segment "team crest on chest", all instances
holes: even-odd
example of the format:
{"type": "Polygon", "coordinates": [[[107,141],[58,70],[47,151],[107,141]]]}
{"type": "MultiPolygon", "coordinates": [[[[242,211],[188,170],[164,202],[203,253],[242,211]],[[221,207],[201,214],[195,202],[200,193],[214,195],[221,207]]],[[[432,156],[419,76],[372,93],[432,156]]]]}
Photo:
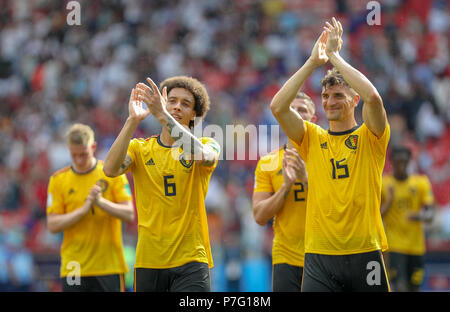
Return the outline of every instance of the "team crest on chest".
{"type": "Polygon", "coordinates": [[[185,167],[187,168],[191,168],[194,162],[194,160],[187,160],[184,158],[184,154],[182,154],[179,159],[181,164],[185,167]]]}
{"type": "Polygon", "coordinates": [[[101,187],[102,193],[106,191],[108,187],[108,185],[109,185],[107,181],[103,179],[101,179],[97,181],[97,184],[101,187]]]}
{"type": "Polygon", "coordinates": [[[358,135],[350,135],[345,141],[345,145],[350,149],[355,150],[357,149],[358,141],[358,135]]]}

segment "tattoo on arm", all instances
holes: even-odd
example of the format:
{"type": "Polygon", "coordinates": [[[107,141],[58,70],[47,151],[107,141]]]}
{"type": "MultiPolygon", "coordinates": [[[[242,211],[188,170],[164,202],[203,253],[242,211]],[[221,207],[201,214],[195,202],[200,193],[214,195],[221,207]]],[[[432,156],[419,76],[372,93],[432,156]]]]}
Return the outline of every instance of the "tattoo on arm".
{"type": "Polygon", "coordinates": [[[180,139],[184,139],[180,142],[182,143],[181,148],[185,151],[189,153],[191,154],[189,155],[194,155],[199,151],[202,149],[201,144],[200,144],[193,138],[185,133],[190,131],[189,130],[182,128],[169,118],[168,122],[166,123],[166,127],[174,141],[179,141],[180,139]],[[176,136],[175,132],[179,132],[176,136]],[[172,131],[174,130],[179,130],[177,131],[172,131]],[[189,146],[185,146],[188,145],[189,143],[189,146]]]}
{"type": "Polygon", "coordinates": [[[130,156],[128,155],[126,155],[126,157],[122,164],[120,168],[120,172],[121,174],[125,172],[129,167],[132,163],[132,160],[130,156]]]}
{"type": "Polygon", "coordinates": [[[203,161],[202,164],[204,166],[209,167],[213,165],[214,165],[215,162],[212,160],[210,161],[203,161]]]}

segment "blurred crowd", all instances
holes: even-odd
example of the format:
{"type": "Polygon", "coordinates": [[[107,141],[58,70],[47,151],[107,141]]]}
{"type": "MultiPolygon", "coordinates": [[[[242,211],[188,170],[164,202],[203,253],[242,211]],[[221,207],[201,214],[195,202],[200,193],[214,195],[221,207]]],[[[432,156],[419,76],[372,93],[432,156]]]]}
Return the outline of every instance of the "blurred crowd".
{"type": "MultiPolygon", "coordinates": [[[[450,250],[450,128],[449,3],[445,0],[381,0],[381,25],[367,25],[367,1],[357,0],[151,0],[127,0],[81,1],[81,25],[67,25],[67,0],[0,0],[0,290],[55,290],[59,289],[47,254],[58,254],[62,236],[50,234],[45,227],[45,211],[48,179],[52,173],[70,163],[70,156],[65,146],[64,133],[73,122],[87,123],[94,128],[98,145],[96,156],[103,159],[127,117],[127,105],[131,87],[150,76],[156,83],[172,75],[193,76],[206,84],[211,100],[211,108],[203,124],[227,125],[277,125],[269,109],[271,99],[281,86],[305,61],[326,20],[335,15],[344,26],[342,56],[373,82],[383,98],[391,126],[391,143],[405,143],[413,149],[414,159],[411,171],[427,174],[432,183],[438,212],[429,237],[430,247],[450,250]]],[[[249,290],[240,281],[244,274],[245,261],[253,259],[270,261],[272,226],[260,227],[253,221],[251,201],[256,160],[221,160],[211,180],[207,201],[212,247],[217,272],[223,273],[221,290],[249,290]]],[[[326,119],[320,104],[320,80],[329,66],[317,70],[302,89],[313,98],[317,107],[318,123],[327,128],[326,119]]],[[[155,119],[149,118],[142,123],[135,136],[146,137],[159,132],[160,128],[155,119]]],[[[136,224],[127,224],[124,232],[126,245],[133,249],[136,237],[136,224]]],[[[357,115],[361,122],[361,106],[357,115]]],[[[386,171],[391,169],[387,160],[386,171]]]]}

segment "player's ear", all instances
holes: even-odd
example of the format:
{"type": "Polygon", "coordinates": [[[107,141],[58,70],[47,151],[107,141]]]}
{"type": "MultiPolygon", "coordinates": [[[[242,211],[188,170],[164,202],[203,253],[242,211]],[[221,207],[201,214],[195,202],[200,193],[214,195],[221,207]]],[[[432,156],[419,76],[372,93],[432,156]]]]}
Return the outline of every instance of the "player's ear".
{"type": "Polygon", "coordinates": [[[314,114],[311,119],[311,122],[314,123],[316,122],[317,118],[316,114],[315,116],[314,114]]]}
{"type": "Polygon", "coordinates": [[[353,98],[355,106],[356,108],[360,100],[360,96],[359,94],[355,94],[353,98]]]}
{"type": "Polygon", "coordinates": [[[93,153],[96,151],[97,144],[98,143],[94,141],[91,146],[93,153]]]}

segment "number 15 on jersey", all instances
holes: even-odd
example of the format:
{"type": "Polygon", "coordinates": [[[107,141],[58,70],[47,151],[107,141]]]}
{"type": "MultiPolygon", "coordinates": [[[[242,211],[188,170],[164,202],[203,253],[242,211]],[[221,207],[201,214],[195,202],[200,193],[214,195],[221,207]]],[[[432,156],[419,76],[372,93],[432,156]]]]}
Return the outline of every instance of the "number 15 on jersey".
{"type": "Polygon", "coordinates": [[[348,178],[349,176],[349,172],[348,165],[346,164],[341,164],[347,159],[345,158],[344,158],[340,160],[335,160],[333,157],[330,161],[332,165],[332,178],[335,179],[337,178],[338,179],[348,178]]]}

